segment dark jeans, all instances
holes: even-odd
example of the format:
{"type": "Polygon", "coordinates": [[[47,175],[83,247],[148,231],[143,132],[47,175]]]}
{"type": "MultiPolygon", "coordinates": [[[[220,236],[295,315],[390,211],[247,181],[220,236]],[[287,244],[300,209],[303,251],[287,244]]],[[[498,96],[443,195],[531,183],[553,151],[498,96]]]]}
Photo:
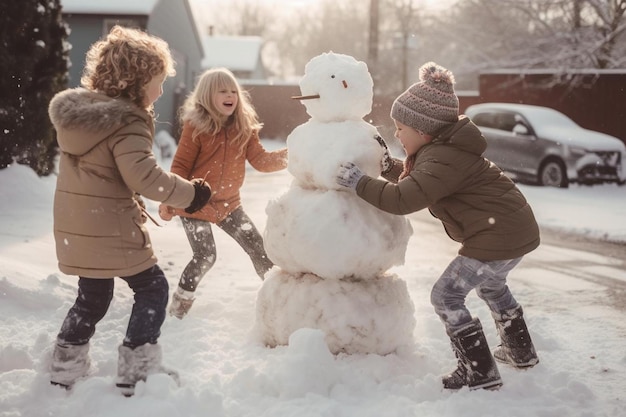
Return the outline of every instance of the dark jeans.
{"type": "MultiPolygon", "coordinates": [[[[134,293],[134,302],[123,344],[129,347],[134,348],[147,343],[156,343],[166,315],[166,307],[168,302],[169,286],[164,274],[160,266],[156,265],[136,275],[120,278],[126,281],[134,293]]],[[[87,343],[95,333],[96,324],[103,318],[107,311],[113,298],[114,278],[102,279],[79,277],[78,286],[78,296],[67,314],[57,338],[58,344],[79,345],[87,343]]]]}
{"type": "MultiPolygon", "coordinates": [[[[181,276],[179,286],[186,291],[195,291],[199,283],[206,273],[212,268],[216,261],[217,252],[210,222],[191,218],[181,217],[182,223],[193,253],[192,259],[185,268],[181,276]]],[[[232,212],[221,222],[217,225],[235,240],[249,256],[258,275],[263,279],[265,273],[274,266],[267,256],[264,248],[262,236],[258,231],[254,224],[241,207],[232,212]]]]}

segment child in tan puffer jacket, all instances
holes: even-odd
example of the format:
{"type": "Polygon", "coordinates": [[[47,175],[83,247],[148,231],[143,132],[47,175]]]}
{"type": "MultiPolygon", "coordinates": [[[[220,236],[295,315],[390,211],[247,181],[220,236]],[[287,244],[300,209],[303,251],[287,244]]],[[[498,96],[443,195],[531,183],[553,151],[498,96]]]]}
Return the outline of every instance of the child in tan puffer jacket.
{"type": "Polygon", "coordinates": [[[65,274],[78,276],[78,296],[66,316],[57,337],[52,359],[50,379],[53,384],[68,388],[90,371],[89,343],[97,324],[106,314],[114,294],[114,277],[121,277],[134,292],[134,303],[124,340],[119,349],[117,385],[125,395],[132,395],[136,383],[152,373],[166,372],[176,379],[177,374],[161,365],[161,349],[157,342],[165,316],[169,290],[167,281],[154,254],[138,195],[176,207],[192,213],[203,207],[210,198],[211,190],[201,179],[193,182],[160,169],[152,152],[154,131],[153,104],[161,95],[164,79],[174,74],[173,63],[168,46],[164,41],[137,30],[115,26],[105,39],[94,43],[87,54],[85,71],[81,80],[83,87],[60,92],[50,101],[49,114],[55,128],[61,153],[54,203],[54,233],[60,270],[65,274]]]}

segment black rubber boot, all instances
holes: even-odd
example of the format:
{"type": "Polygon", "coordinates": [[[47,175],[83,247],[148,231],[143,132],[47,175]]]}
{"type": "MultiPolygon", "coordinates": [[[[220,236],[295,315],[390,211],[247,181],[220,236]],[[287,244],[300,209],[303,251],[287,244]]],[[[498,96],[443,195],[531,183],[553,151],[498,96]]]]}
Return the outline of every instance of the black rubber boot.
{"type": "Polygon", "coordinates": [[[522,307],[520,306],[515,309],[507,311],[501,314],[496,313],[492,313],[498,333],[501,339],[501,344],[494,351],[494,356],[497,361],[511,365],[517,368],[528,368],[536,365],[539,361],[524,319],[522,307]]]}
{"type": "Polygon", "coordinates": [[[441,378],[445,389],[451,389],[455,390],[460,389],[464,386],[468,386],[470,390],[483,389],[495,390],[502,386],[502,381],[496,364],[492,356],[479,320],[475,317],[468,325],[456,331],[450,335],[453,350],[458,360],[458,364],[456,370],[441,378]]]}

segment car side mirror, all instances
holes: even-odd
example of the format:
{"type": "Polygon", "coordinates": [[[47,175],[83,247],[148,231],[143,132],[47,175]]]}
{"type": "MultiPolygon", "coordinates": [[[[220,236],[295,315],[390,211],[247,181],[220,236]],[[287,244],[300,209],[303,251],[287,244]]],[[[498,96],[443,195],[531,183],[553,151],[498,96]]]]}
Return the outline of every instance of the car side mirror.
{"type": "Polygon", "coordinates": [[[525,136],[530,134],[530,132],[527,126],[523,124],[519,123],[517,123],[513,128],[513,133],[515,133],[517,135],[525,135],[525,136]]]}

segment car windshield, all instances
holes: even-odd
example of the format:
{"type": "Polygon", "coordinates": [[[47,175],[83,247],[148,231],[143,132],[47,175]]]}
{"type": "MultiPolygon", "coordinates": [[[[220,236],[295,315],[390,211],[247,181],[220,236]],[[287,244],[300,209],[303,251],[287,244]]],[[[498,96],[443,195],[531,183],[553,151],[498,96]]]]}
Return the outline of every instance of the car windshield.
{"type": "Polygon", "coordinates": [[[526,115],[536,131],[540,131],[544,128],[564,127],[567,128],[580,128],[575,122],[565,115],[555,110],[547,108],[534,108],[528,111],[526,115]]]}

